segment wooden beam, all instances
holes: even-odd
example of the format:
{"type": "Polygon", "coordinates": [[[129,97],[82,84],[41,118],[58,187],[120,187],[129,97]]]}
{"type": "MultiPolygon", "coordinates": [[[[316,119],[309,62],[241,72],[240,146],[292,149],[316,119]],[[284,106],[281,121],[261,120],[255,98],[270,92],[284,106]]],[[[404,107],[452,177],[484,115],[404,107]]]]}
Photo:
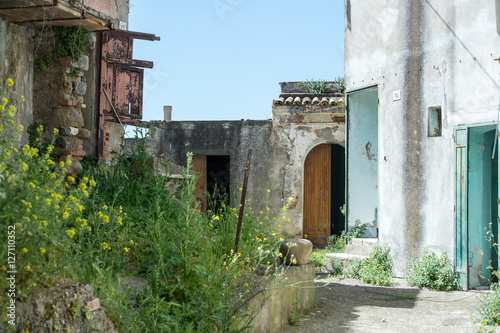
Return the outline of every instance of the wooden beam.
{"type": "Polygon", "coordinates": [[[154,63],[150,61],[137,60],[133,59],[129,59],[113,57],[106,57],[106,61],[109,63],[119,64],[132,66],[139,67],[149,68],[153,68],[154,63]]]}

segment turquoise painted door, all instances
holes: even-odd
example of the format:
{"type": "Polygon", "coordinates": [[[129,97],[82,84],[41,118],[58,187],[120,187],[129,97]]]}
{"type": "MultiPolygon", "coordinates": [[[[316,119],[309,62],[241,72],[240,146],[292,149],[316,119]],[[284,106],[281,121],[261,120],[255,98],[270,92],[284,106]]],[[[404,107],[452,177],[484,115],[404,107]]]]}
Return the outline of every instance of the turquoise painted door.
{"type": "Polygon", "coordinates": [[[456,215],[455,226],[456,233],[455,240],[456,250],[455,263],[456,271],[458,275],[460,287],[464,290],[468,290],[468,275],[467,252],[468,248],[467,237],[467,155],[467,129],[457,129],[455,132],[456,158],[456,164],[455,168],[456,172],[455,179],[455,188],[456,192],[455,197],[455,217],[456,215]]]}
{"type": "Polygon", "coordinates": [[[476,289],[489,285],[492,277],[490,268],[498,269],[498,255],[490,242],[491,234],[497,241],[498,235],[499,215],[498,210],[499,201],[498,152],[500,144],[495,145],[495,125],[484,125],[456,128],[455,133],[456,164],[455,187],[456,192],[455,197],[455,247],[456,251],[455,260],[456,271],[458,275],[461,288],[465,290],[476,289]]]}

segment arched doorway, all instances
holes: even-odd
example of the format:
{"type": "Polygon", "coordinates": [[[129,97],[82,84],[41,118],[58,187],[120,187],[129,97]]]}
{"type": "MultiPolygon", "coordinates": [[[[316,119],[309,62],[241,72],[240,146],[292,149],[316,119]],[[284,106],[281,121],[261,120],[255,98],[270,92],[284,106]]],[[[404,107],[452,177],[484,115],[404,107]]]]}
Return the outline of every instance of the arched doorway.
{"type": "Polygon", "coordinates": [[[322,144],[315,147],[308,155],[305,162],[304,171],[304,194],[303,231],[316,247],[325,247],[329,236],[335,234],[339,235],[345,228],[344,217],[340,210],[341,206],[345,203],[345,148],[339,145],[326,144],[322,144]]]}

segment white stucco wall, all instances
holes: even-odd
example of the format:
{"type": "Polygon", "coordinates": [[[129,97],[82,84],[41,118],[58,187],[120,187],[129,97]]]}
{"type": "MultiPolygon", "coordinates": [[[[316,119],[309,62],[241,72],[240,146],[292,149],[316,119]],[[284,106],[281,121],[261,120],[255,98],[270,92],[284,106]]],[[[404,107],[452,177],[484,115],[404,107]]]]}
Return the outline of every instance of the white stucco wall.
{"type": "Polygon", "coordinates": [[[457,125],[495,122],[498,114],[500,91],[500,63],[493,60],[500,57],[500,40],[497,30],[495,2],[488,0],[469,1],[465,0],[424,0],[420,1],[392,0],[383,1],[345,0],[345,79],[348,92],[378,84],[379,100],[379,243],[390,245],[393,253],[396,274],[401,275],[408,259],[425,248],[447,250],[452,257],[454,253],[454,191],[455,163],[453,131],[457,125]],[[427,137],[428,107],[442,106],[442,137],[427,137]],[[401,99],[393,101],[394,91],[401,91],[401,99]]]}

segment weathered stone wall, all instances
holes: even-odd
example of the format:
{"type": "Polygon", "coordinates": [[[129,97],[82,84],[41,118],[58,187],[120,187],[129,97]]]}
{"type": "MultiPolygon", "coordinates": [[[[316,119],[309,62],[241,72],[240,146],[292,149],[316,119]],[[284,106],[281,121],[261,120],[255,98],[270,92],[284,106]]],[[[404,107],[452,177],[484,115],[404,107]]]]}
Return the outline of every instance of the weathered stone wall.
{"type": "MultiPolygon", "coordinates": [[[[342,106],[326,108],[317,108],[313,110],[291,106],[281,106],[273,108],[273,119],[260,121],[173,121],[157,123],[153,127],[153,139],[149,144],[151,149],[156,151],[159,157],[168,159],[175,164],[185,166],[187,151],[197,155],[230,155],[230,184],[235,189],[242,187],[244,170],[248,149],[253,149],[247,195],[253,209],[269,207],[272,212],[276,213],[287,203],[289,198],[293,198],[291,205],[285,216],[292,221],[283,225],[285,231],[291,235],[302,235],[303,225],[303,182],[304,164],[308,153],[316,146],[322,144],[336,144],[344,146],[345,136],[345,114],[342,106]]],[[[239,191],[234,191],[231,204],[236,207],[239,203],[238,199],[239,191]]]]}
{"type": "Polygon", "coordinates": [[[56,141],[56,147],[62,154],[62,159],[71,154],[75,161],[73,168],[77,170],[80,166],[78,160],[87,154],[83,148],[83,142],[91,136],[91,129],[94,124],[88,124],[86,130],[83,113],[86,108],[84,97],[87,92],[87,84],[84,73],[89,70],[89,55],[83,55],[76,63],[70,55],[59,61],[55,60],[55,48],[59,40],[59,36],[52,32],[45,32],[38,35],[37,51],[35,55],[34,73],[35,79],[33,86],[34,94],[34,121],[44,126],[46,135],[50,136],[55,127],[61,132],[56,141]],[[48,67],[43,68],[40,62],[50,53],[54,61],[48,67]],[[69,75],[72,67],[76,68],[77,74],[73,76],[69,75]]]}
{"type": "Polygon", "coordinates": [[[28,142],[27,129],[28,125],[32,123],[33,119],[33,51],[34,45],[32,36],[34,32],[29,28],[10,23],[0,19],[0,84],[3,85],[8,77],[15,81],[15,90],[19,99],[21,95],[25,97],[25,102],[20,104],[16,115],[18,124],[24,125],[24,130],[21,139],[21,144],[25,144],[28,142]]]}
{"type": "Polygon", "coordinates": [[[293,197],[291,209],[287,213],[287,218],[290,218],[298,235],[302,235],[303,225],[304,195],[304,166],[308,153],[315,147],[321,144],[337,144],[345,147],[345,114],[342,106],[317,110],[313,112],[288,106],[281,106],[273,108],[273,147],[287,155],[287,160],[273,166],[278,168],[281,181],[281,189],[284,198],[293,197]]]}
{"type": "Polygon", "coordinates": [[[271,281],[266,287],[268,291],[252,300],[249,309],[253,310],[260,306],[263,299],[266,299],[265,304],[255,317],[252,323],[253,327],[251,332],[256,333],[275,332],[288,323],[293,310],[299,314],[303,313],[306,309],[311,310],[315,303],[315,286],[314,282],[315,266],[313,262],[309,262],[298,266],[291,266],[284,268],[285,272],[276,280],[271,281]]]}

